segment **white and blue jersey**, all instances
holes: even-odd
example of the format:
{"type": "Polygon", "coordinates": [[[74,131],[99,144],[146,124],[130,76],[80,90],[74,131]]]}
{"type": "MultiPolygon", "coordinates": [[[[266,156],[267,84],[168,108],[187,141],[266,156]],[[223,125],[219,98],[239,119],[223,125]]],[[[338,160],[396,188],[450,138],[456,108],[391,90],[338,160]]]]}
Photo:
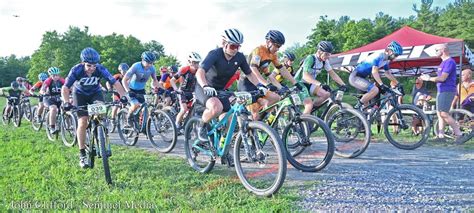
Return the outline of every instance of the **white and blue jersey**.
{"type": "Polygon", "coordinates": [[[74,84],[74,92],[77,94],[88,96],[101,92],[100,80],[103,79],[107,80],[111,85],[115,84],[116,80],[109,72],[105,67],[100,64],[96,64],[96,69],[90,77],[86,73],[84,64],[77,64],[71,69],[66,80],[65,86],[70,89],[74,84]]]}
{"type": "Polygon", "coordinates": [[[365,60],[358,64],[355,70],[357,74],[357,76],[364,78],[372,74],[372,67],[375,66],[379,68],[380,70],[383,66],[384,70],[389,70],[389,62],[391,62],[387,59],[385,59],[385,56],[383,52],[378,52],[380,53],[374,53],[368,56],[365,60]]]}
{"type": "Polygon", "coordinates": [[[125,76],[130,79],[131,79],[129,85],[130,89],[137,90],[144,90],[145,88],[146,83],[150,77],[150,76],[154,79],[156,79],[156,71],[154,66],[152,66],[145,70],[144,67],[141,62],[135,62],[126,73],[125,76]]]}

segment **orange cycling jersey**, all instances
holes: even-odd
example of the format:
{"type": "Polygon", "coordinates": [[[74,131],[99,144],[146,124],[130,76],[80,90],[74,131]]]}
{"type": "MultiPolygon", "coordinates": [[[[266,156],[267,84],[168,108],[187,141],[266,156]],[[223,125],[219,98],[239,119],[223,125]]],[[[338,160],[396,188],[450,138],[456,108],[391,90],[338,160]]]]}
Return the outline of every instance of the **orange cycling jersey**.
{"type": "Polygon", "coordinates": [[[274,63],[272,64],[279,70],[282,66],[278,60],[277,54],[276,53],[272,54],[265,45],[261,45],[253,50],[249,56],[249,63],[251,67],[256,67],[260,72],[262,74],[266,76],[270,75],[270,71],[269,69],[270,63],[274,63]]]}
{"type": "Polygon", "coordinates": [[[32,90],[33,88],[37,89],[41,88],[43,83],[42,81],[39,81],[34,84],[32,90]]]}

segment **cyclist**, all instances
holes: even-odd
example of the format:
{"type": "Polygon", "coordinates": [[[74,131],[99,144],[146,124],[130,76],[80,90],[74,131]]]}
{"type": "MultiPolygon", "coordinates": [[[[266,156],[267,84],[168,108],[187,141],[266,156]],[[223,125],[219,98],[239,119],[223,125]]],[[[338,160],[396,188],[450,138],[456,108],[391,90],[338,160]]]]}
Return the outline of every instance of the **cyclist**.
{"type": "MultiPolygon", "coordinates": [[[[295,54],[294,54],[290,52],[285,52],[283,55],[283,57],[282,64],[291,75],[294,76],[295,74],[294,70],[292,66],[293,63],[296,58],[295,54]]],[[[271,82],[273,84],[279,88],[281,88],[282,87],[281,82],[283,81],[283,77],[280,73],[278,69],[276,69],[269,75],[269,79],[271,82]]]]}
{"type": "Polygon", "coordinates": [[[196,79],[195,75],[197,70],[199,67],[199,63],[201,60],[201,56],[195,52],[191,52],[188,57],[188,61],[189,65],[181,68],[181,70],[175,75],[173,77],[170,82],[174,90],[178,92],[178,98],[180,106],[180,110],[176,117],[176,125],[177,129],[181,132],[182,128],[180,125],[180,123],[183,119],[184,114],[188,111],[187,104],[193,97],[193,92],[195,88],[196,84],[196,79]],[[182,82],[179,89],[176,85],[176,81],[180,79],[182,77],[182,82]]]}
{"type": "Polygon", "coordinates": [[[56,67],[52,67],[48,69],[48,73],[50,77],[44,82],[41,88],[40,94],[47,95],[44,99],[45,106],[49,108],[49,123],[50,125],[49,130],[52,135],[57,132],[55,124],[56,124],[57,113],[61,103],[60,97],[61,93],[61,89],[65,82],[65,80],[59,76],[60,70],[56,67]]]}
{"type": "Polygon", "coordinates": [[[4,120],[8,119],[4,116],[8,116],[10,113],[14,105],[18,105],[19,103],[21,94],[24,92],[24,88],[20,87],[20,85],[17,81],[13,81],[12,83],[11,81],[10,87],[0,88],[0,93],[3,95],[7,95],[5,94],[6,92],[8,93],[7,98],[8,101],[6,106],[5,113],[3,114],[4,120]],[[10,99],[12,98],[17,98],[15,99],[10,99]]]}
{"type": "MultiPolygon", "coordinates": [[[[258,76],[261,76],[261,74],[268,76],[271,74],[270,69],[270,62],[274,65],[284,77],[284,78],[288,80],[294,85],[296,84],[296,81],[286,69],[278,60],[277,55],[278,50],[285,42],[285,37],[280,31],[276,30],[271,30],[265,35],[266,43],[256,48],[255,48],[249,56],[249,61],[250,67],[253,73],[258,76]]],[[[259,99],[256,104],[252,105],[250,108],[254,119],[258,119],[258,112],[262,106],[264,108],[280,100],[280,96],[273,92],[279,89],[274,85],[264,80],[265,86],[272,92],[266,93],[265,97],[259,99]]],[[[245,76],[241,76],[239,80],[239,90],[251,91],[257,90],[257,87],[245,76]]]]}
{"type": "Polygon", "coordinates": [[[333,69],[329,61],[329,58],[334,48],[331,42],[327,41],[320,41],[317,46],[316,54],[312,54],[306,57],[302,65],[298,71],[295,77],[298,81],[302,81],[305,86],[310,97],[305,98],[304,103],[304,114],[310,114],[314,105],[319,106],[326,100],[330,97],[330,92],[324,89],[321,82],[316,80],[317,76],[322,72],[323,68],[333,80],[339,85],[340,85],[339,89],[343,91],[347,91],[347,87],[344,82],[333,69]],[[312,100],[311,96],[315,97],[315,100],[312,100]]]}
{"type": "Polygon", "coordinates": [[[223,32],[222,39],[222,47],[211,50],[202,62],[196,73],[196,78],[197,82],[195,90],[196,97],[199,102],[206,107],[206,108],[202,116],[202,121],[198,127],[198,138],[202,141],[208,141],[207,132],[208,122],[212,119],[218,116],[223,112],[227,112],[230,108],[230,103],[227,97],[217,97],[217,91],[222,91],[225,85],[235,73],[240,66],[243,72],[254,85],[258,85],[257,88],[263,92],[267,92],[266,82],[262,77],[251,70],[247,62],[243,53],[239,52],[239,48],[243,42],[243,35],[238,29],[228,29],[223,32]]]}
{"type": "MultiPolygon", "coordinates": [[[[69,111],[72,107],[69,96],[71,87],[74,85],[73,95],[74,103],[79,107],[83,107],[93,103],[96,101],[104,102],[104,99],[100,85],[100,80],[105,79],[110,82],[121,96],[121,102],[127,102],[125,92],[121,84],[113,78],[113,77],[103,65],[99,64],[100,60],[100,56],[98,52],[91,47],[87,47],[81,51],[80,57],[82,62],[71,68],[65,84],[63,86],[61,91],[64,102],[64,109],[69,111]]],[[[78,118],[77,137],[79,145],[80,153],[79,163],[80,167],[85,168],[88,166],[86,159],[85,144],[86,129],[88,125],[88,113],[85,109],[80,108],[77,113],[78,118]]]]}
{"type": "Polygon", "coordinates": [[[29,91],[30,90],[32,86],[28,83],[27,79],[26,79],[22,77],[17,77],[16,80],[22,90],[24,95],[26,96],[30,96],[31,95],[29,91]]]}
{"type": "Polygon", "coordinates": [[[148,51],[144,51],[141,56],[142,60],[133,64],[127,72],[124,77],[122,81],[124,87],[128,94],[130,98],[130,102],[131,106],[129,110],[128,124],[131,126],[133,122],[132,120],[133,114],[145,101],[144,94],[145,96],[145,87],[146,83],[150,77],[153,79],[153,87],[158,87],[158,80],[156,76],[156,71],[154,65],[155,60],[157,59],[155,53],[148,51]]]}
{"type": "Polygon", "coordinates": [[[383,68],[385,71],[385,76],[389,79],[394,82],[395,85],[398,85],[398,81],[391,73],[389,67],[389,63],[397,57],[403,53],[402,47],[397,41],[393,41],[387,45],[386,49],[382,52],[377,52],[370,55],[366,59],[356,66],[355,70],[351,72],[349,79],[349,83],[354,87],[362,91],[366,92],[358,102],[354,108],[359,109],[364,105],[365,105],[372,99],[379,94],[380,90],[383,94],[391,88],[384,84],[380,77],[379,70],[383,68]],[[366,78],[371,75],[372,75],[375,81],[379,85],[378,87],[373,83],[369,82],[366,78]]]}
{"type": "MultiPolygon", "coordinates": [[[[43,72],[38,75],[38,77],[39,81],[35,83],[31,89],[29,90],[30,94],[34,94],[34,91],[37,89],[41,89],[42,86],[44,81],[47,79],[48,79],[48,74],[44,72],[43,72]]],[[[37,121],[41,120],[41,116],[43,112],[44,108],[43,100],[43,96],[41,95],[40,94],[39,99],[37,113],[37,117],[35,118],[37,121]]]]}
{"type": "MultiPolygon", "coordinates": [[[[121,84],[122,84],[122,80],[124,75],[125,75],[129,68],[129,65],[125,63],[120,63],[118,67],[119,73],[113,75],[113,78],[121,84]]],[[[113,106],[111,116],[113,125],[114,123],[115,125],[116,121],[115,119],[119,108],[118,106],[113,106]]],[[[120,101],[120,95],[117,91],[113,91],[113,101],[116,102],[120,101]]],[[[109,82],[106,82],[106,86],[109,91],[113,89],[109,82]]]]}
{"type": "Polygon", "coordinates": [[[178,69],[177,66],[173,65],[174,66],[170,66],[162,70],[165,70],[161,76],[158,86],[158,95],[160,96],[164,96],[164,102],[166,106],[170,106],[172,101],[171,94],[173,90],[173,88],[170,83],[171,79],[176,72],[177,74],[178,69]]]}

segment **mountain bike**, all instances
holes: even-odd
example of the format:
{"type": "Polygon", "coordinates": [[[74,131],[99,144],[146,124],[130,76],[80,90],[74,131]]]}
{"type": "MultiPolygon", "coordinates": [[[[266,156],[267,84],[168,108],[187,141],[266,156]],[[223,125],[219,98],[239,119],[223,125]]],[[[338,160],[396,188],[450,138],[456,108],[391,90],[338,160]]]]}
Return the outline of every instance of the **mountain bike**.
{"type": "Polygon", "coordinates": [[[22,113],[20,105],[18,100],[20,99],[17,97],[7,96],[3,96],[1,97],[6,97],[7,101],[7,103],[4,107],[2,111],[2,121],[4,125],[8,125],[13,119],[13,123],[15,127],[19,127],[21,124],[22,113]],[[8,105],[13,106],[7,116],[6,112],[6,109],[8,105]]]}
{"type": "Polygon", "coordinates": [[[280,188],[285,180],[287,167],[286,160],[286,155],[280,138],[274,130],[266,124],[260,121],[253,121],[249,119],[250,115],[245,106],[254,103],[257,98],[264,96],[258,92],[237,92],[219,91],[217,96],[224,98],[233,97],[232,106],[229,112],[225,113],[224,118],[219,121],[216,119],[211,120],[208,133],[209,141],[203,142],[198,139],[197,125],[202,121],[199,116],[192,117],[187,123],[185,129],[185,151],[188,162],[193,169],[202,173],[207,173],[211,171],[215,164],[216,158],[220,157],[223,164],[226,160],[227,165],[230,165],[231,158],[229,154],[229,150],[233,145],[233,160],[238,177],[246,189],[259,196],[270,196],[276,193],[280,188]],[[260,140],[259,135],[268,135],[265,141],[260,140]],[[238,127],[238,132],[236,136],[234,133],[238,127]]]}
{"type": "Polygon", "coordinates": [[[264,118],[273,129],[282,129],[282,140],[285,147],[288,162],[297,169],[306,172],[316,172],[322,170],[328,165],[332,158],[334,153],[334,139],[332,134],[328,127],[323,120],[311,115],[303,115],[299,107],[303,104],[299,95],[300,91],[295,88],[288,89],[284,88],[278,92],[282,100],[258,112],[263,118],[265,114],[274,119],[264,118]],[[276,112],[273,116],[270,111],[274,108],[276,112]]]}
{"type": "Polygon", "coordinates": [[[428,118],[421,109],[413,105],[405,104],[398,104],[397,97],[403,95],[397,87],[393,89],[390,89],[378,98],[376,98],[373,102],[362,108],[363,113],[367,114],[369,124],[373,123],[379,118],[381,123],[383,120],[383,126],[384,134],[390,143],[399,149],[412,150],[422,146],[427,140],[429,136],[431,125],[428,118]],[[414,134],[411,128],[415,120],[421,122],[422,130],[420,134],[414,134]]]}
{"type": "MultiPolygon", "coordinates": [[[[449,113],[459,125],[462,134],[466,137],[465,140],[467,141],[471,140],[474,136],[474,114],[464,109],[453,109],[449,111],[449,113]]],[[[454,142],[455,138],[456,140],[456,136],[454,133],[453,129],[447,124],[445,124],[445,127],[443,132],[445,137],[448,141],[454,142]]],[[[436,120],[433,126],[436,136],[439,134],[439,120],[436,120]]]]}

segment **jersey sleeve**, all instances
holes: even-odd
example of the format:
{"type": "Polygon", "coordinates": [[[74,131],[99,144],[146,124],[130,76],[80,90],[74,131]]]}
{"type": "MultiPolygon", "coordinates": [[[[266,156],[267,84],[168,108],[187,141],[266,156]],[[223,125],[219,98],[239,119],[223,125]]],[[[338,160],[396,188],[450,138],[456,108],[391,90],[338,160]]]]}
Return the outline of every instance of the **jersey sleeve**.
{"type": "Polygon", "coordinates": [[[324,67],[326,71],[332,70],[333,69],[329,61],[329,59],[327,59],[324,64],[324,67]]]}
{"type": "Polygon", "coordinates": [[[42,86],[45,87],[49,87],[51,85],[52,79],[53,78],[47,78],[49,79],[45,80],[42,86]]]}
{"type": "Polygon", "coordinates": [[[65,85],[67,88],[71,88],[71,87],[74,83],[74,82],[78,80],[76,74],[76,70],[77,66],[76,66],[72,68],[71,69],[66,79],[66,81],[65,85]]]}
{"type": "Polygon", "coordinates": [[[223,49],[219,49],[215,50],[211,50],[203,61],[200,66],[206,72],[213,66],[217,59],[217,53],[216,55],[217,50],[221,50],[223,49]]]}
{"type": "Polygon", "coordinates": [[[137,63],[136,63],[132,65],[132,68],[131,66],[127,72],[126,72],[125,76],[129,79],[136,73],[137,67],[137,63]]]}
{"type": "Polygon", "coordinates": [[[43,82],[39,81],[36,83],[35,83],[33,87],[37,89],[40,88],[41,88],[43,82]]]}
{"type": "Polygon", "coordinates": [[[251,70],[249,65],[246,60],[244,55],[242,54],[241,53],[241,57],[240,61],[241,59],[240,67],[242,71],[243,72],[245,72],[243,73],[247,75],[251,74],[252,71],[251,70]]]}
{"type": "Polygon", "coordinates": [[[304,61],[302,66],[303,68],[303,72],[310,72],[314,63],[315,63],[314,61],[314,57],[311,55],[310,55],[306,57],[304,61]]]}
{"type": "Polygon", "coordinates": [[[108,81],[111,85],[114,85],[117,80],[114,78],[113,77],[110,73],[106,68],[102,66],[98,66],[97,69],[99,69],[100,73],[101,73],[101,77],[108,81]]]}
{"type": "Polygon", "coordinates": [[[169,77],[169,73],[166,73],[162,75],[160,81],[162,82],[166,82],[167,78],[169,77]]]}
{"type": "Polygon", "coordinates": [[[250,60],[250,66],[257,67],[258,67],[261,61],[261,58],[259,48],[257,48],[253,50],[250,56],[251,57],[250,60]]]}

